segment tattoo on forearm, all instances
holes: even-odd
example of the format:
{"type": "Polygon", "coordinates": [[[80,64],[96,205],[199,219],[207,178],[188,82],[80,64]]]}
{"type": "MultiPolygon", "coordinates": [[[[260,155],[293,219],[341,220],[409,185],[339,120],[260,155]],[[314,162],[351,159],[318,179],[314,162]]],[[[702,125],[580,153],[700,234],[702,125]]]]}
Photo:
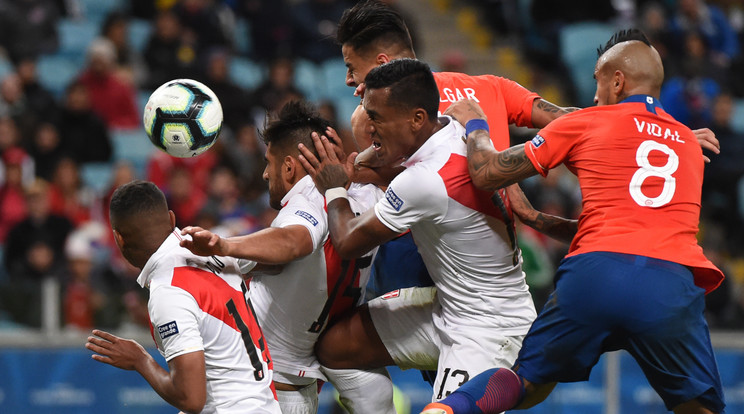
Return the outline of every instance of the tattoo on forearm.
{"type": "Polygon", "coordinates": [[[495,150],[486,131],[479,130],[470,134],[468,138],[468,155],[469,171],[476,186],[484,190],[493,191],[533,175],[535,171],[530,161],[526,157],[523,145],[511,147],[501,152],[495,150]]]}
{"type": "Polygon", "coordinates": [[[542,99],[537,102],[537,109],[545,112],[552,113],[561,113],[563,114],[573,112],[580,109],[575,107],[560,107],[552,103],[542,99]]]}

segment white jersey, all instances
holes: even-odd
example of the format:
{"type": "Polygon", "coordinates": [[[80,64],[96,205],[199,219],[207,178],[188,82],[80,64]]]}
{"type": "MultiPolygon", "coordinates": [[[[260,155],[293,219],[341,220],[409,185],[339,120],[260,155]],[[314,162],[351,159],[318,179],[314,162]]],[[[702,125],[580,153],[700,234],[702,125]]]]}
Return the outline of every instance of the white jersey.
{"type": "MultiPolygon", "coordinates": [[[[314,354],[313,347],[319,335],[333,318],[359,304],[371,270],[373,251],[361,258],[353,260],[341,260],[328,237],[328,224],[324,198],[317,190],[310,176],[306,176],[296,183],[281,201],[282,208],[270,227],[279,228],[296,225],[305,226],[312,237],[313,253],[285,265],[278,275],[257,274],[251,277],[249,295],[268,342],[276,372],[298,377],[326,379],[314,354]]],[[[382,192],[374,186],[353,184],[349,191],[349,200],[353,211],[360,213],[373,207],[374,203],[382,196],[382,192]]]]}
{"type": "Polygon", "coordinates": [[[179,246],[180,230],[176,228],[147,262],[137,280],[139,284],[150,290],[148,309],[155,341],[159,350],[167,361],[187,353],[203,351],[206,365],[207,399],[202,413],[279,413],[280,409],[272,385],[273,375],[270,355],[250,304],[245,301],[243,281],[237,259],[226,257],[200,257],[179,246]]]}
{"type": "Polygon", "coordinates": [[[442,308],[442,319],[446,326],[495,329],[502,335],[525,335],[536,315],[521,266],[521,257],[514,238],[513,220],[506,201],[500,210],[491,200],[491,194],[476,188],[471,181],[467,168],[466,145],[461,139],[465,132],[462,126],[448,117],[443,117],[444,127],[428,139],[403,165],[407,168],[392,181],[383,198],[375,206],[375,213],[379,220],[394,232],[401,233],[410,229],[423,259],[438,290],[437,296],[442,308]]]}

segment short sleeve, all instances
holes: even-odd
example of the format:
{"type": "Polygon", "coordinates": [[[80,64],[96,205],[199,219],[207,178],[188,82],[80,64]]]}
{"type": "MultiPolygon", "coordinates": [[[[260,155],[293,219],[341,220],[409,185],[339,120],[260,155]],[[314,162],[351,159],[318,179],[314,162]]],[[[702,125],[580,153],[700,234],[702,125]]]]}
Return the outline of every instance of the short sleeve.
{"type": "Polygon", "coordinates": [[[203,342],[198,324],[200,311],[195,299],[185,290],[172,286],[160,286],[151,291],[148,308],[153,329],[153,334],[159,349],[167,361],[184,354],[204,350],[203,342]]]}
{"type": "Polygon", "coordinates": [[[525,144],[525,153],[536,169],[541,175],[546,176],[549,170],[559,165],[565,161],[573,149],[582,138],[587,127],[590,123],[590,119],[581,112],[583,111],[578,111],[573,113],[565,115],[553,121],[546,127],[539,131],[536,136],[525,144]]]}
{"type": "Polygon", "coordinates": [[[527,89],[518,83],[508,79],[494,76],[498,81],[506,107],[509,123],[519,126],[532,128],[532,111],[534,100],[541,98],[538,94],[527,89]]]}
{"type": "Polygon", "coordinates": [[[322,203],[314,203],[303,195],[296,195],[289,200],[288,204],[281,209],[278,215],[272,224],[272,227],[282,228],[294,225],[301,225],[309,230],[313,242],[314,250],[322,245],[328,232],[327,215],[323,209],[322,203]]]}
{"type": "Polygon", "coordinates": [[[442,219],[446,213],[448,204],[444,185],[438,175],[431,173],[424,169],[414,166],[401,173],[390,183],[383,197],[375,205],[375,214],[382,223],[395,232],[402,233],[406,231],[415,224],[424,220],[438,221],[442,219]]]}

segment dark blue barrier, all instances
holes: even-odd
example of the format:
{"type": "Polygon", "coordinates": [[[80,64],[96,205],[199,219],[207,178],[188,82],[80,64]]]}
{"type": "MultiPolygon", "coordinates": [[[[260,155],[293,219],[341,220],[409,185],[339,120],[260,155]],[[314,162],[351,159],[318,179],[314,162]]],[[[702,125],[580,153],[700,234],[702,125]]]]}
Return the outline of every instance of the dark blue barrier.
{"type": "MultiPolygon", "coordinates": [[[[105,413],[137,414],[175,413],[174,408],[166,404],[137,373],[118,369],[92,360],[90,351],[81,348],[43,349],[26,350],[13,348],[0,348],[0,414],[41,413],[70,414],[105,413]]],[[[603,387],[605,365],[601,359],[588,382],[559,385],[551,396],[540,406],[521,412],[527,414],[599,414],[604,412],[605,395],[603,387]]],[[[622,354],[620,360],[620,413],[654,414],[667,412],[659,398],[646,382],[639,368],[627,354],[622,354]]],[[[717,355],[728,404],[727,413],[744,413],[744,351],[718,350],[717,355]]],[[[417,413],[430,400],[431,390],[418,371],[389,369],[395,384],[405,395],[412,413],[417,413]]],[[[332,387],[326,386],[320,396],[321,406],[320,413],[330,413],[335,402],[332,387]]],[[[151,355],[164,366],[164,361],[157,351],[150,349],[151,355]]]]}

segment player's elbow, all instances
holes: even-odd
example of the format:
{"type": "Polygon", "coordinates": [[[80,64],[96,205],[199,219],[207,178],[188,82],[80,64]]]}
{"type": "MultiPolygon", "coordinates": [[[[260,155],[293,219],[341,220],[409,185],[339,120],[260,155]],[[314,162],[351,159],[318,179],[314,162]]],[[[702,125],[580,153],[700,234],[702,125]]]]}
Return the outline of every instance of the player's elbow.
{"type": "Polygon", "coordinates": [[[346,260],[350,260],[358,258],[363,256],[369,251],[358,247],[348,242],[336,242],[334,239],[333,244],[334,248],[341,259],[346,260]]]}
{"type": "Polygon", "coordinates": [[[179,409],[186,413],[199,413],[203,410],[206,403],[206,393],[189,393],[184,395],[181,401],[177,406],[179,409]]]}

